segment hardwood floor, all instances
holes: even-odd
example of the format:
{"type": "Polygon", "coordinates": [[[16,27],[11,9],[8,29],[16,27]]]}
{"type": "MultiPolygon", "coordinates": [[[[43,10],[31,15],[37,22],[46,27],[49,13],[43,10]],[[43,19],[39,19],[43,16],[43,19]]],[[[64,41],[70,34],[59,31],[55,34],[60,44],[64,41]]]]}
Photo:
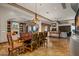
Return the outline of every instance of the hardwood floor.
{"type": "MultiPolygon", "coordinates": [[[[28,51],[24,54],[20,54],[20,56],[69,56],[70,55],[69,52],[70,54],[69,49],[69,41],[67,39],[63,39],[53,38],[48,38],[48,47],[40,47],[32,52],[28,52],[28,51]]],[[[8,51],[7,50],[7,44],[0,44],[0,55],[7,55],[8,51]]]]}

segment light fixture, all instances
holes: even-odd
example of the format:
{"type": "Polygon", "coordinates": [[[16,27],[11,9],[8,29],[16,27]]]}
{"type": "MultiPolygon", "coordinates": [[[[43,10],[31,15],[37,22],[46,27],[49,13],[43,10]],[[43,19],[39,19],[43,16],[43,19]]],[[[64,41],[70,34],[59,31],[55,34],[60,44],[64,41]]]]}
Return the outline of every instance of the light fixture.
{"type": "Polygon", "coordinates": [[[46,13],[49,14],[48,10],[46,13]]]}
{"type": "Polygon", "coordinates": [[[37,24],[39,20],[38,18],[37,11],[37,4],[35,4],[35,9],[36,7],[35,12],[36,10],[35,16],[32,21],[33,23],[37,24]]]}
{"type": "Polygon", "coordinates": [[[42,4],[39,5],[42,6],[42,4]]]}
{"type": "Polygon", "coordinates": [[[39,20],[37,16],[37,14],[35,14],[35,16],[32,21],[34,21],[32,22],[36,24],[40,21],[39,20]]]}

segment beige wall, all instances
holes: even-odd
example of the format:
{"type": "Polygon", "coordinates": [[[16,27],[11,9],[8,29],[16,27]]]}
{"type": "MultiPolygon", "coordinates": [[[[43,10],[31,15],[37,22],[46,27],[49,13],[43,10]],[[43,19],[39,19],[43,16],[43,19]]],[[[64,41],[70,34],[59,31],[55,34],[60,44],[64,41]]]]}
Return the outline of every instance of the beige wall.
{"type": "MultiPolygon", "coordinates": [[[[0,5],[0,44],[1,42],[6,42],[7,41],[7,21],[13,18],[18,18],[17,14],[12,13],[12,11],[7,8],[5,6],[2,5],[0,5]]],[[[6,6],[8,6],[6,5],[6,6]]],[[[17,20],[17,19],[16,20],[17,20]]]]}
{"type": "MultiPolygon", "coordinates": [[[[1,42],[6,42],[7,41],[7,22],[8,20],[12,20],[14,17],[16,20],[19,19],[19,12],[16,11],[16,8],[15,9],[10,10],[11,8],[6,8],[11,5],[6,5],[6,4],[0,5],[0,44],[1,42]],[[15,10],[15,11],[14,10],[15,10]],[[16,12],[15,11],[16,11],[16,12]]],[[[39,32],[41,32],[41,21],[38,23],[39,24],[39,32]]],[[[23,14],[22,12],[20,13],[22,15],[23,14]],[[22,14],[21,13],[22,13],[22,14]]],[[[11,7],[14,8],[11,6],[11,7]]],[[[19,11],[19,10],[17,9],[19,11]]],[[[27,17],[27,16],[26,16],[27,17]]]]}
{"type": "Polygon", "coordinates": [[[45,28],[45,25],[42,25],[41,31],[44,32],[45,28]]]}
{"type": "Polygon", "coordinates": [[[41,31],[44,32],[46,27],[48,29],[51,27],[47,24],[42,24],[41,26],[41,28],[42,26],[41,31]]]}
{"type": "Polygon", "coordinates": [[[4,42],[7,41],[7,36],[6,38],[7,32],[7,22],[10,18],[11,19],[15,17],[16,18],[18,16],[10,14],[9,11],[5,10],[5,8],[3,8],[1,9],[0,7],[0,42],[4,42]]]}

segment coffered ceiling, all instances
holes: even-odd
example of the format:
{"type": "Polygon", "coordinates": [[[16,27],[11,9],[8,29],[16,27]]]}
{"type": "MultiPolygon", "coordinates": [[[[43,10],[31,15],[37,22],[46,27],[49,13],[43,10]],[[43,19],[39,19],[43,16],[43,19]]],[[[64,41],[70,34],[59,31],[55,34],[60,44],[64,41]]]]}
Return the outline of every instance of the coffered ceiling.
{"type": "Polygon", "coordinates": [[[0,14],[3,13],[1,14],[5,14],[5,16],[7,16],[12,17],[11,21],[14,21],[25,22],[29,20],[32,20],[34,17],[34,13],[36,13],[44,17],[39,17],[40,20],[44,23],[49,23],[50,25],[51,21],[48,20],[56,21],[55,20],[57,21],[58,19],[58,21],[65,20],[70,20],[74,19],[76,13],[73,11],[70,5],[71,4],[65,4],[65,7],[64,4],[58,3],[36,3],[38,4],[32,3],[17,3],[18,6],[17,7],[13,5],[9,4],[7,4],[3,3],[5,4],[0,4],[0,14]],[[25,10],[29,10],[33,12],[31,13],[30,11],[30,13],[27,11],[25,10]],[[22,7],[24,8],[21,8],[22,7]],[[64,7],[66,8],[63,8],[64,7]]]}
{"type": "Polygon", "coordinates": [[[58,3],[36,3],[38,4],[34,3],[16,3],[21,6],[34,12],[47,18],[53,21],[56,20],[60,20],[58,21],[63,20],[74,19],[76,13],[72,10],[71,5],[68,3],[64,4],[58,3]],[[65,8],[62,7],[65,5],[65,8]]]}

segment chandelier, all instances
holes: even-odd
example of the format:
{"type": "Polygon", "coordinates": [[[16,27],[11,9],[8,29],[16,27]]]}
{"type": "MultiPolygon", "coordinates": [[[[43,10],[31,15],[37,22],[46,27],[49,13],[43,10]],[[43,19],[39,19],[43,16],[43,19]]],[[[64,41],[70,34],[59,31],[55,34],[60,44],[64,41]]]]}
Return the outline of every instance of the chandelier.
{"type": "Polygon", "coordinates": [[[37,13],[37,4],[35,4],[35,12],[36,10],[35,16],[32,20],[33,23],[37,24],[39,21],[37,13]]]}
{"type": "Polygon", "coordinates": [[[37,14],[35,14],[35,16],[32,21],[34,22],[32,23],[36,23],[35,24],[39,22],[39,20],[37,16],[37,14]]]}

